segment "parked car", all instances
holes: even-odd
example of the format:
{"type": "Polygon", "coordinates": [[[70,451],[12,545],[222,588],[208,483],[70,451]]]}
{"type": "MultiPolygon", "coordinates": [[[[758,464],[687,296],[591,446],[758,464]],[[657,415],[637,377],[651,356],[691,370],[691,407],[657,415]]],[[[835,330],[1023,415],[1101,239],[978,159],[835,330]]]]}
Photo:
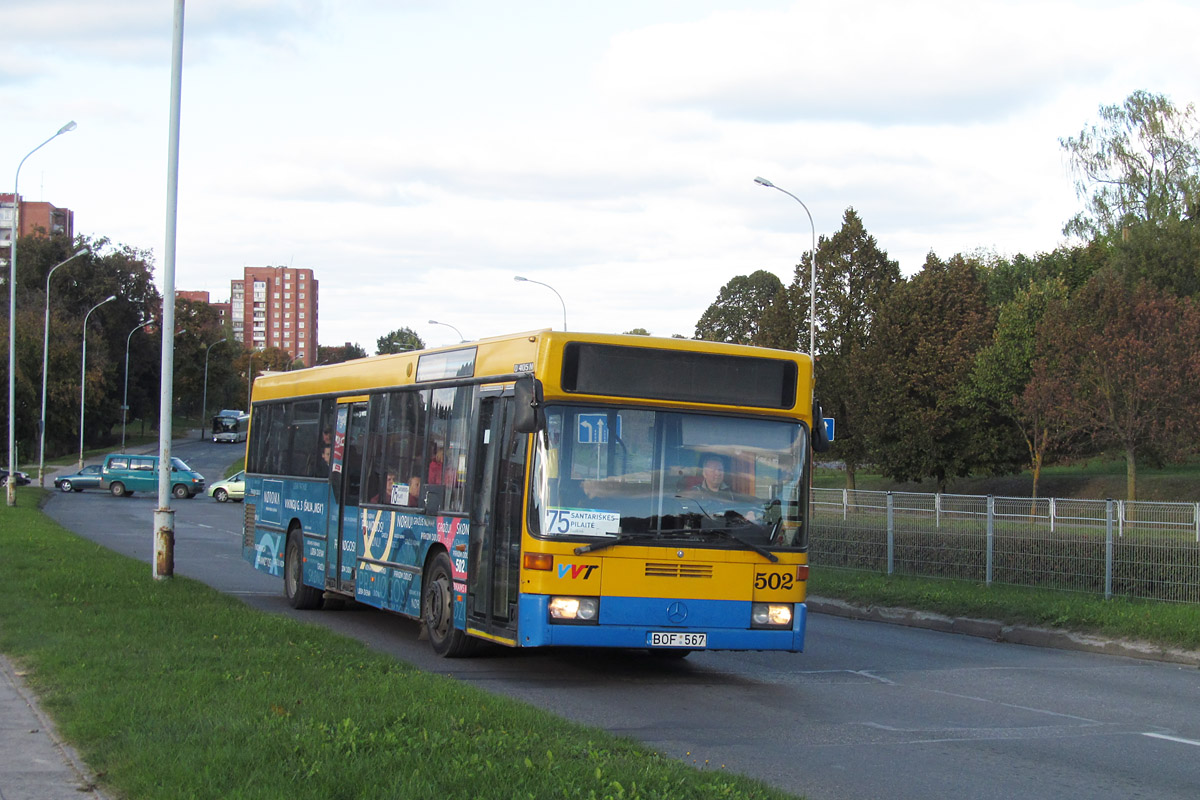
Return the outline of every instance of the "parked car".
{"type": "MultiPolygon", "coordinates": [[[[15,484],[18,486],[30,484],[31,480],[27,474],[19,470],[14,472],[15,476],[15,484]]],[[[0,486],[7,485],[8,473],[7,469],[0,469],[0,486]]]]}
{"type": "MultiPolygon", "coordinates": [[[[102,486],[108,489],[114,496],[121,497],[136,491],[156,491],[158,487],[158,455],[109,454],[105,458],[102,470],[102,486]]],[[[191,498],[205,490],[205,478],[193,470],[179,458],[171,457],[171,493],[177,498],[191,498]]]]}
{"type": "Polygon", "coordinates": [[[243,470],[228,478],[215,482],[209,488],[207,493],[217,501],[223,503],[231,500],[240,501],[244,499],[245,485],[245,474],[243,470]]]}
{"type": "Polygon", "coordinates": [[[65,475],[55,478],[54,485],[63,492],[79,492],[91,488],[98,489],[102,487],[102,465],[98,464],[86,466],[76,473],[65,475]]]}

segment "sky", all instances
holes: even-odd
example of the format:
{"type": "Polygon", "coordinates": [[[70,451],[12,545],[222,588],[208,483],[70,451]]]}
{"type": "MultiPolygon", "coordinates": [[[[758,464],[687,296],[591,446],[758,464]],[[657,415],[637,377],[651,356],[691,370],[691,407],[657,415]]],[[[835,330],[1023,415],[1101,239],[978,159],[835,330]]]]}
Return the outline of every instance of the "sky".
{"type": "MultiPolygon", "coordinates": [[[[1198,99],[1200,3],[1166,0],[1034,0],[799,2],[788,0],[340,0],[192,0],[185,11],[175,267],[176,289],[205,290],[222,302],[244,266],[310,267],[320,282],[319,337],[322,346],[356,342],[373,353],[377,338],[406,325],[434,346],[481,337],[565,325],[571,330],[693,336],[696,322],[729,279],[762,269],[789,283],[816,235],[832,236],[850,206],[906,276],[919,271],[928,253],[1036,254],[1063,245],[1062,225],[1081,207],[1060,141],[1098,120],[1098,110],[1142,89],[1167,95],[1180,107],[1198,99]],[[760,175],[801,199],[814,221],[792,197],[753,182],[760,175]]],[[[73,209],[76,233],[152,252],[160,288],[165,261],[173,3],[169,0],[0,0],[0,191],[8,191],[22,157],[71,119],[79,126],[41,149],[20,167],[22,198],[73,209]]]]}

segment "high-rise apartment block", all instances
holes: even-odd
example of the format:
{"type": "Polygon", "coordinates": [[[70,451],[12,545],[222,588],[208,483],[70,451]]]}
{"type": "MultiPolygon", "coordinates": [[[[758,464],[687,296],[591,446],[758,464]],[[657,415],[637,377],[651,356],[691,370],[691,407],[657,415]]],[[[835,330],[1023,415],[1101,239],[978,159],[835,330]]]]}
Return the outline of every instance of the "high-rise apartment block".
{"type": "Polygon", "coordinates": [[[296,269],[281,267],[245,267],[243,279],[231,281],[230,318],[234,338],[257,349],[276,347],[311,366],[316,360],[318,337],[318,284],[311,269],[296,269]]]}

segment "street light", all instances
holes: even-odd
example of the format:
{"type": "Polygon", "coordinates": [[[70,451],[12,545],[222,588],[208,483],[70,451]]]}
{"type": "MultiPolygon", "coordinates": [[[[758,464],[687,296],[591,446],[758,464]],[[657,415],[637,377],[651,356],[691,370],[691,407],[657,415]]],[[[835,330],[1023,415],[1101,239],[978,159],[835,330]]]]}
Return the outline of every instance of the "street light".
{"type": "Polygon", "coordinates": [[[50,269],[46,276],[43,351],[41,398],[41,408],[38,427],[40,440],[38,478],[40,487],[44,488],[45,423],[46,413],[47,380],[48,366],[48,329],[50,278],[55,270],[87,252],[86,248],[81,248],[73,254],[50,269]]]}
{"type": "Polygon", "coordinates": [[[566,307],[562,297],[556,289],[548,284],[520,276],[514,276],[514,280],[517,282],[529,282],[544,286],[554,292],[558,297],[563,310],[564,332],[567,332],[567,322],[566,307]]]}
{"type": "MultiPolygon", "coordinates": [[[[70,121],[59,129],[55,134],[37,146],[22,158],[17,168],[14,180],[13,206],[9,264],[10,269],[9,338],[8,433],[8,467],[10,476],[16,473],[15,418],[16,338],[16,287],[17,265],[17,240],[19,236],[19,176],[21,168],[28,158],[55,138],[63,134],[74,130],[77,126],[74,121],[70,121]]],[[[7,483],[7,506],[16,506],[15,481],[10,479],[7,483]]]]}
{"type": "Polygon", "coordinates": [[[816,241],[815,227],[812,216],[807,207],[800,199],[790,192],[777,186],[767,179],[760,177],[755,177],[755,182],[762,186],[776,189],[793,198],[803,207],[809,219],[812,230],[812,248],[810,255],[810,343],[809,353],[813,372],[815,376],[815,289],[816,268],[815,263],[816,241]]]}
{"type": "Polygon", "coordinates": [[[201,440],[205,439],[204,428],[207,417],[207,386],[208,364],[209,355],[212,348],[218,344],[225,342],[228,338],[223,338],[207,346],[206,353],[204,375],[204,388],[202,397],[201,440]]]}
{"type": "Polygon", "coordinates": [[[86,337],[87,323],[91,313],[101,306],[116,299],[116,295],[110,295],[109,297],[92,307],[87,313],[83,322],[82,339],[81,380],[80,423],[80,443],[78,467],[82,471],[84,464],[83,456],[84,448],[84,434],[86,375],[86,337]]]}
{"type": "Polygon", "coordinates": [[[128,407],[128,378],[129,356],[130,343],[133,333],[150,324],[156,320],[152,318],[141,323],[129,332],[127,336],[127,343],[125,353],[124,376],[124,388],[122,408],[122,429],[121,450],[122,454],[126,452],[126,426],[128,407]]]}
{"type": "Polygon", "coordinates": [[[460,342],[465,342],[466,340],[459,329],[452,325],[447,323],[437,321],[432,319],[427,322],[432,325],[439,325],[449,327],[453,330],[458,334],[460,338],[460,342]]]}
{"type": "Polygon", "coordinates": [[[252,364],[252,360],[257,351],[252,348],[249,353],[248,359],[247,378],[247,399],[246,410],[249,414],[251,407],[252,377],[253,377],[252,364]]]}

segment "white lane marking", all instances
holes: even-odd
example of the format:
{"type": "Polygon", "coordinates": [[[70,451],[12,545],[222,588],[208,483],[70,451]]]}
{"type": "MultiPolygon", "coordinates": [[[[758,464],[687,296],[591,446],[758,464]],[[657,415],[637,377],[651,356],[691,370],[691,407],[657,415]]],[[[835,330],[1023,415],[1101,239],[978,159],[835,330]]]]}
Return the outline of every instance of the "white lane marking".
{"type": "Polygon", "coordinates": [[[1100,721],[1080,716],[1053,711],[1042,708],[1038,708],[993,700],[993,699],[934,689],[928,691],[952,697],[1024,711],[1069,719],[1095,725],[1102,725],[1100,721]]]}
{"type": "Polygon", "coordinates": [[[1141,735],[1145,736],[1174,742],[1200,747],[1200,741],[1187,739],[1178,737],[1155,733],[1145,732],[1141,735]]]}

